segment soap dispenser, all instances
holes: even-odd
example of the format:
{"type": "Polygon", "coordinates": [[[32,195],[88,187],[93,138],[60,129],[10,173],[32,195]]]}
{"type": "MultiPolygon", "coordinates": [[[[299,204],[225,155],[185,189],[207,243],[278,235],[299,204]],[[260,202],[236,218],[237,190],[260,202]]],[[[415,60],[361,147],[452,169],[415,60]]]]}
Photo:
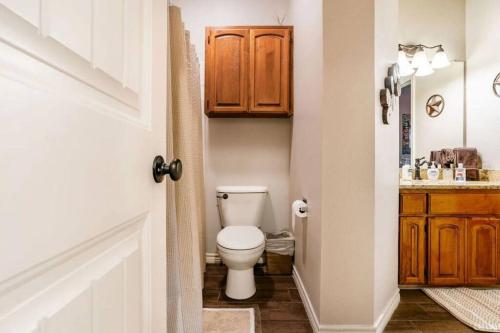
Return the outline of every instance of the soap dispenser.
{"type": "Polygon", "coordinates": [[[402,180],[408,181],[412,180],[412,173],[411,166],[408,164],[404,164],[402,168],[402,180]]]}
{"type": "Polygon", "coordinates": [[[453,181],[454,175],[454,171],[451,164],[446,164],[444,169],[443,170],[443,180],[448,181],[453,181]]]}
{"type": "Polygon", "coordinates": [[[436,166],[434,162],[432,162],[431,166],[427,171],[427,176],[428,180],[432,181],[436,181],[438,180],[440,171],[436,166]]]}
{"type": "Polygon", "coordinates": [[[458,182],[465,182],[466,180],[466,170],[463,165],[463,163],[459,163],[457,168],[455,170],[455,181],[458,182]]]}

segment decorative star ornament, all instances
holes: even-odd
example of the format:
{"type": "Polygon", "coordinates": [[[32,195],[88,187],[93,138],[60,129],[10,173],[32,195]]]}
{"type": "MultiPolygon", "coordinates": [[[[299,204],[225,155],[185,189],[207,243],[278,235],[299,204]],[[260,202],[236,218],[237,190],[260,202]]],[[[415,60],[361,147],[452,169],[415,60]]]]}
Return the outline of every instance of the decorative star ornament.
{"type": "Polygon", "coordinates": [[[499,97],[500,97],[500,72],[495,78],[493,84],[493,90],[496,96],[499,97]]]}
{"type": "Polygon", "coordinates": [[[429,117],[436,117],[440,115],[443,112],[445,104],[444,98],[440,95],[435,95],[431,96],[428,100],[426,104],[426,111],[429,117]]]}

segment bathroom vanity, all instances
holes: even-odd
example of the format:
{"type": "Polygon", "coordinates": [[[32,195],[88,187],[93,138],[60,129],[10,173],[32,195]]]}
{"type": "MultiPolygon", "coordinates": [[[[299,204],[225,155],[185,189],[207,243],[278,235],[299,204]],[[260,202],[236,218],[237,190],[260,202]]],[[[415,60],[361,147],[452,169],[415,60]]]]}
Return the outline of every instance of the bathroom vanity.
{"type": "Polygon", "coordinates": [[[454,182],[402,181],[400,187],[399,248],[399,284],[404,285],[456,286],[484,286],[500,284],[500,182],[468,182],[460,184],[454,182]]]}

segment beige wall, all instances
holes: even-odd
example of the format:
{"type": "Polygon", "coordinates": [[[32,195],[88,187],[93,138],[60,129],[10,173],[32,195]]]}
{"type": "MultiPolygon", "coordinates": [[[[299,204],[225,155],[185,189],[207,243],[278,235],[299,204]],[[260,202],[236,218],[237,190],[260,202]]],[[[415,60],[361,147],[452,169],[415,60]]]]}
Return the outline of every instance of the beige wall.
{"type": "Polygon", "coordinates": [[[398,0],[357,1],[341,0],[316,2],[291,0],[291,24],[295,25],[295,44],[305,45],[295,50],[295,76],[300,86],[295,86],[296,110],[293,128],[291,172],[292,198],[303,195],[308,197],[311,207],[309,220],[296,232],[298,256],[295,263],[319,321],[319,331],[335,331],[370,330],[387,308],[391,299],[397,298],[398,176],[398,132],[397,111],[390,126],[382,125],[378,94],[389,64],[396,62],[397,48],[397,30],[386,22],[397,17],[398,0]],[[304,173],[305,166],[320,174],[304,173]],[[314,236],[317,231],[321,236],[320,241],[314,236]],[[320,259],[320,267],[314,262],[320,259]]]}
{"type": "Polygon", "coordinates": [[[319,313],[320,296],[321,252],[321,183],[321,135],[320,130],[321,126],[323,55],[322,51],[323,39],[322,0],[290,0],[289,22],[294,25],[294,94],[295,112],[293,122],[293,130],[290,172],[290,201],[297,199],[304,198],[308,199],[309,212],[307,220],[297,224],[295,232],[296,240],[296,246],[295,265],[302,279],[316,313],[319,313]]]}
{"type": "Polygon", "coordinates": [[[407,43],[419,43],[431,46],[434,45],[442,44],[447,52],[451,60],[465,60],[465,0],[400,0],[399,9],[399,42],[404,44],[407,43]]]}
{"type": "Polygon", "coordinates": [[[466,117],[466,141],[468,146],[477,148],[483,159],[483,168],[500,169],[500,137],[498,133],[500,129],[500,98],[494,95],[492,89],[492,83],[495,77],[500,71],[500,46],[497,39],[500,34],[499,18],[500,14],[500,2],[496,0],[467,0],[466,32],[467,48],[466,87],[466,104],[467,108],[466,117]]]}
{"type": "Polygon", "coordinates": [[[373,257],[374,174],[375,150],[374,143],[374,101],[375,97],[374,82],[374,1],[364,1],[337,0],[323,2],[324,47],[324,95],[322,115],[322,180],[322,253],[329,254],[322,257],[321,305],[320,320],[321,324],[371,324],[373,317],[373,257]]]}
{"type": "MultiPolygon", "coordinates": [[[[221,227],[216,202],[215,187],[219,185],[267,185],[270,191],[264,214],[262,227],[266,231],[277,231],[288,227],[290,218],[289,189],[289,170],[291,135],[291,119],[209,119],[203,115],[204,132],[206,211],[206,231],[207,253],[216,253],[216,236],[221,227]]],[[[181,7],[184,22],[194,44],[200,60],[202,79],[204,83],[204,42],[206,26],[246,25],[278,25],[277,17],[283,18],[287,15],[289,0],[284,0],[172,0],[172,4],[181,7]]]]}

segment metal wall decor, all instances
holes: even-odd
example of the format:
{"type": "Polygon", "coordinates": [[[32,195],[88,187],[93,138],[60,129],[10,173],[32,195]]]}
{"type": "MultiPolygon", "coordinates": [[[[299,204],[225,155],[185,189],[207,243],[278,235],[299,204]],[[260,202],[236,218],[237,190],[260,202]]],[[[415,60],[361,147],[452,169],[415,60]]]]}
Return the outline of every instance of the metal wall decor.
{"type": "Polygon", "coordinates": [[[380,101],[382,108],[382,119],[384,124],[389,124],[389,120],[390,114],[392,110],[392,96],[389,89],[385,88],[387,89],[381,89],[380,92],[380,101]]]}
{"type": "Polygon", "coordinates": [[[426,106],[426,112],[428,116],[433,117],[433,118],[438,116],[443,112],[445,104],[445,100],[444,100],[443,96],[436,94],[430,97],[427,101],[426,106]]]}
{"type": "Polygon", "coordinates": [[[497,97],[500,97],[500,72],[495,78],[493,82],[493,90],[494,92],[497,97]]]}
{"type": "Polygon", "coordinates": [[[385,89],[380,89],[380,101],[382,108],[382,119],[384,124],[389,124],[389,120],[395,101],[401,94],[401,85],[398,64],[394,64],[389,67],[388,72],[388,76],[384,79],[384,83],[385,89]]]}

